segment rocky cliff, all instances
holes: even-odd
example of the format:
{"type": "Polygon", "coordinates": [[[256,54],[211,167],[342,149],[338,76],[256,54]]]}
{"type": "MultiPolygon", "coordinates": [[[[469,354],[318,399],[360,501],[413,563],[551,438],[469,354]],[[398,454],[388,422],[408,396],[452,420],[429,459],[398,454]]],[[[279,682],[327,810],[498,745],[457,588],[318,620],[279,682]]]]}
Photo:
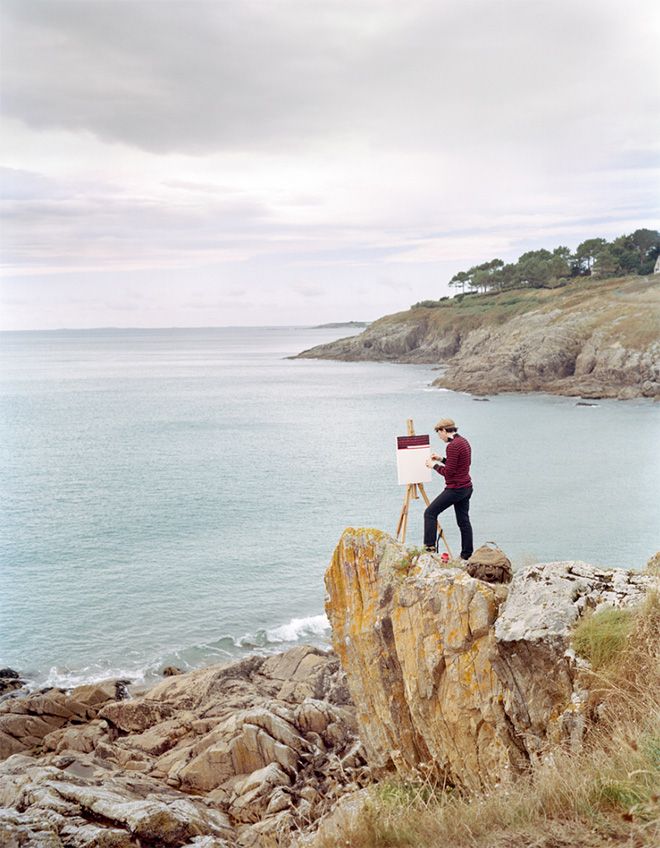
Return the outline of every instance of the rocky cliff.
{"type": "Polygon", "coordinates": [[[579,661],[570,649],[570,633],[577,620],[590,608],[639,604],[657,579],[649,575],[617,570],[606,571],[578,562],[541,563],[516,574],[510,585],[492,585],[470,577],[462,567],[443,566],[438,555],[424,554],[412,558],[404,547],[379,530],[346,530],[326,575],[327,611],[332,627],[334,647],[345,670],[369,764],[376,771],[396,770],[404,776],[432,773],[439,780],[471,786],[495,783],[529,769],[561,740],[579,747],[586,720],[586,694],[579,661]]]}
{"type": "Polygon", "coordinates": [[[428,363],[446,367],[435,385],[483,395],[502,391],[541,391],[575,396],[632,398],[660,396],[660,281],[656,278],[633,277],[606,281],[580,281],[556,290],[523,290],[440,301],[433,307],[419,307],[374,321],[362,334],[304,351],[300,357],[352,360],[367,360],[428,363]]]}

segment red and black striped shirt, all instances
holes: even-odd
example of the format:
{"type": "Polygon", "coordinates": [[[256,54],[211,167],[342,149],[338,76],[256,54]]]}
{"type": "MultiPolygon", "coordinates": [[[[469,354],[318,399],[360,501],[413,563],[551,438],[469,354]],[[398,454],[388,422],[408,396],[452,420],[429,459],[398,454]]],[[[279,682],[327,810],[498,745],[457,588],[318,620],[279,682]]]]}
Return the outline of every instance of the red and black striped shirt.
{"type": "Polygon", "coordinates": [[[469,442],[463,437],[457,434],[447,445],[446,452],[446,462],[442,465],[434,465],[435,470],[445,477],[446,487],[450,489],[463,488],[473,486],[470,476],[471,450],[469,442]]]}

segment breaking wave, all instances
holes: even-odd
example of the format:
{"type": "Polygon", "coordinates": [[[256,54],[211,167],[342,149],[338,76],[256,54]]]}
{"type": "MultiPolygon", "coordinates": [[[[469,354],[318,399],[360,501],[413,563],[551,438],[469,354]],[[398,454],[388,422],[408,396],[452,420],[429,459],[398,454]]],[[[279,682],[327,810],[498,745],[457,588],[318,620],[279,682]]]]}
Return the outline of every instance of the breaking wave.
{"type": "Polygon", "coordinates": [[[283,624],[270,628],[259,629],[254,634],[248,633],[238,638],[226,634],[212,641],[174,649],[149,659],[136,655],[133,660],[117,667],[101,662],[77,670],[64,666],[54,666],[45,672],[27,672],[24,676],[31,688],[41,688],[52,687],[68,689],[81,685],[115,678],[124,680],[136,685],[149,685],[160,679],[163,668],[170,665],[188,671],[218,663],[230,662],[252,653],[273,654],[298,644],[311,644],[317,647],[329,648],[330,636],[330,627],[327,617],[323,614],[304,617],[294,618],[283,624]]]}

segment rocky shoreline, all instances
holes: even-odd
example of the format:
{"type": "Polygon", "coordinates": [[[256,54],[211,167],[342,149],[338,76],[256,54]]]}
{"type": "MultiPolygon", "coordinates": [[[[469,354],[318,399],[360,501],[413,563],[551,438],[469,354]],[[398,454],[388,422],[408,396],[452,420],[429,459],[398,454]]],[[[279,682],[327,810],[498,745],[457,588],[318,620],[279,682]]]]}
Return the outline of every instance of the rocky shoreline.
{"type": "Polygon", "coordinates": [[[444,367],[444,373],[432,383],[436,386],[479,395],[507,392],[541,392],[585,398],[660,398],[660,284],[656,278],[644,279],[639,277],[544,292],[525,292],[476,297],[461,302],[440,302],[436,308],[418,308],[379,319],[358,335],[312,348],[297,355],[302,358],[430,364],[444,367]]]}
{"type": "Polygon", "coordinates": [[[509,585],[472,577],[457,563],[442,564],[439,555],[411,552],[380,530],[347,529],[342,536],[326,574],[327,613],[332,626],[333,651],[304,645],[273,656],[252,656],[230,664],[168,676],[151,689],[131,696],[122,681],[25,693],[15,673],[3,675],[9,686],[0,705],[0,843],[37,848],[165,848],[276,848],[320,845],[319,839],[337,839],[337,811],[349,806],[358,813],[369,785],[387,775],[432,775],[444,784],[468,787],[517,779],[561,743],[578,749],[596,714],[589,703],[587,665],[570,650],[570,631],[589,610],[638,605],[659,582],[655,574],[598,569],[578,562],[538,564],[515,574],[509,585]]]}
{"type": "Polygon", "coordinates": [[[139,696],[131,697],[120,681],[83,685],[68,691],[53,689],[21,695],[18,689],[0,705],[0,797],[0,837],[15,838],[20,845],[136,846],[193,845],[205,848],[278,844],[326,813],[342,794],[358,789],[370,780],[345,679],[336,655],[303,645],[272,657],[252,656],[238,662],[169,677],[139,696]]]}

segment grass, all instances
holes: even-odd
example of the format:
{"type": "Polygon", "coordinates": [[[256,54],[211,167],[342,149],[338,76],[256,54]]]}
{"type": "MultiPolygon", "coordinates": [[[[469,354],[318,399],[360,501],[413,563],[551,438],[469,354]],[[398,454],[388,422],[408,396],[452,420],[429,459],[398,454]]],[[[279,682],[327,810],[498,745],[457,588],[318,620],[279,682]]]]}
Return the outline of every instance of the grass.
{"type": "Polygon", "coordinates": [[[517,317],[536,310],[557,313],[552,320],[560,322],[572,317],[579,318],[589,331],[603,331],[609,341],[619,341],[632,349],[642,349],[657,339],[660,304],[660,287],[656,277],[644,278],[633,276],[604,280],[586,278],[574,281],[565,287],[554,289],[516,289],[498,293],[474,294],[459,299],[460,295],[444,302],[423,301],[407,311],[386,316],[371,324],[371,331],[391,326],[397,328],[409,323],[424,328],[424,334],[431,333],[440,337],[460,330],[461,334],[483,327],[498,327],[517,317]],[[437,308],[428,308],[434,302],[437,308]]]}
{"type": "Polygon", "coordinates": [[[470,794],[438,785],[429,780],[403,781],[394,779],[374,785],[361,818],[348,824],[341,841],[317,839],[314,848],[335,848],[342,845],[352,848],[547,848],[598,848],[615,845],[637,848],[660,845],[660,599],[652,593],[641,610],[627,616],[592,615],[586,628],[577,628],[584,645],[580,648],[601,665],[587,673],[596,698],[593,702],[594,721],[580,753],[559,748],[529,775],[510,783],[493,786],[490,790],[470,794]]]}
{"type": "Polygon", "coordinates": [[[594,671],[603,671],[617,662],[626,646],[634,625],[634,615],[630,610],[609,608],[594,614],[587,614],[578,624],[573,634],[572,643],[577,654],[589,661],[594,671]]]}

